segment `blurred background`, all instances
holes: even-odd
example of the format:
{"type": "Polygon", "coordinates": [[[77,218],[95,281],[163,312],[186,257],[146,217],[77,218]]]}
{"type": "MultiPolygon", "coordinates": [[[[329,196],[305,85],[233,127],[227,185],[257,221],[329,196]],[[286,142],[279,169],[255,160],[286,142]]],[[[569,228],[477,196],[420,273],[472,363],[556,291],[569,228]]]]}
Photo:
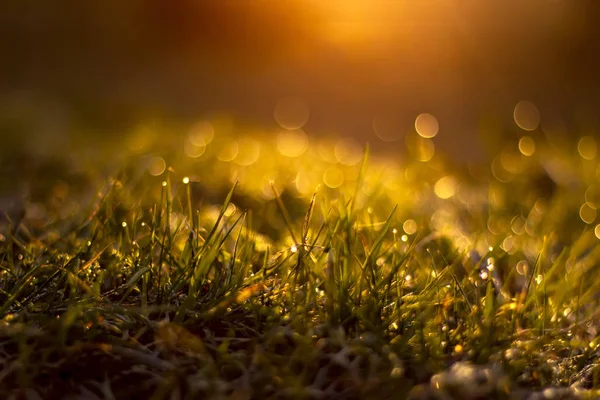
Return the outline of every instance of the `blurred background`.
{"type": "Polygon", "coordinates": [[[270,129],[302,127],[309,136],[344,135],[369,143],[377,151],[402,153],[407,133],[415,130],[415,121],[421,116],[422,130],[436,136],[436,146],[456,160],[485,160],[497,147],[497,142],[530,130],[569,136],[594,135],[600,124],[600,60],[598,56],[600,3],[594,0],[507,0],[494,2],[470,0],[313,0],[276,1],[260,0],[123,0],[42,2],[31,0],[6,0],[0,7],[0,50],[2,57],[0,80],[0,134],[5,148],[25,143],[56,150],[83,136],[92,141],[123,141],[123,134],[142,121],[162,121],[178,126],[214,116],[230,118],[239,126],[270,129]]]}

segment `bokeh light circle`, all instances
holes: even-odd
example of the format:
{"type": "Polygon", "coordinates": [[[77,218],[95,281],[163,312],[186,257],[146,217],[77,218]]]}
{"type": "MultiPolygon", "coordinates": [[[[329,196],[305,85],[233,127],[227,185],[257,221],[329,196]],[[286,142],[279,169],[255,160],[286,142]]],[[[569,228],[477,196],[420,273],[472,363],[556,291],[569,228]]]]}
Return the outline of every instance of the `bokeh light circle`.
{"type": "Polygon", "coordinates": [[[596,141],[593,137],[589,136],[584,136],[579,140],[578,145],[578,151],[581,157],[587,160],[591,160],[595,158],[597,154],[597,146],[596,141]]]}
{"type": "Polygon", "coordinates": [[[307,103],[302,99],[294,97],[288,97],[280,100],[274,110],[274,118],[281,127],[285,129],[294,130],[302,128],[308,120],[310,115],[310,109],[307,103]]]}
{"type": "Polygon", "coordinates": [[[259,142],[253,139],[247,138],[243,138],[238,141],[238,153],[235,159],[235,163],[242,166],[249,166],[257,162],[260,156],[261,147],[259,142]]]}
{"type": "Polygon", "coordinates": [[[427,113],[423,113],[416,117],[415,124],[415,128],[417,132],[421,137],[426,138],[431,138],[435,137],[438,133],[439,129],[439,124],[437,120],[433,115],[427,113]]]}
{"type": "Polygon", "coordinates": [[[536,106],[532,103],[528,101],[521,101],[515,106],[514,110],[513,115],[515,123],[522,129],[528,131],[534,131],[539,126],[541,118],[539,111],[536,106]]]}
{"type": "Polygon", "coordinates": [[[231,140],[225,144],[220,150],[217,156],[219,160],[228,162],[233,160],[237,157],[239,150],[239,146],[237,140],[231,140]]]}
{"type": "Polygon", "coordinates": [[[150,161],[148,165],[148,171],[151,175],[155,176],[159,176],[165,172],[166,168],[166,164],[165,160],[161,157],[153,157],[150,161]]]}
{"type": "Polygon", "coordinates": [[[533,138],[529,136],[523,136],[519,141],[519,151],[525,156],[531,156],[535,153],[536,147],[535,142],[533,138]]]}
{"type": "Polygon", "coordinates": [[[363,149],[359,142],[355,139],[351,138],[345,138],[338,141],[335,146],[334,150],[335,156],[338,162],[344,165],[350,166],[358,164],[362,160],[363,156],[363,149]]]}
{"type": "Polygon", "coordinates": [[[184,140],[184,152],[188,157],[193,158],[197,158],[201,156],[205,153],[206,147],[205,145],[196,145],[192,143],[188,140],[184,140]]]}
{"type": "Polygon", "coordinates": [[[400,130],[396,123],[390,117],[383,115],[376,115],[373,119],[372,124],[373,130],[376,136],[383,141],[388,142],[392,142],[400,139],[400,130]]]}
{"type": "Polygon", "coordinates": [[[595,209],[600,209],[600,185],[598,184],[593,184],[588,187],[585,193],[585,197],[586,203],[595,209]]]}
{"type": "Polygon", "coordinates": [[[526,276],[528,272],[529,267],[527,261],[523,260],[520,260],[516,265],[516,270],[519,275],[526,276]]]}
{"type": "Polygon", "coordinates": [[[456,192],[457,183],[457,179],[453,176],[449,175],[441,178],[435,183],[434,187],[434,191],[437,196],[442,199],[447,199],[452,197],[456,192]]]}
{"type": "Polygon", "coordinates": [[[586,203],[584,203],[580,208],[579,214],[581,219],[581,220],[587,224],[591,224],[596,220],[597,212],[590,204],[586,203]]]}
{"type": "Polygon", "coordinates": [[[308,148],[309,142],[308,137],[305,132],[300,129],[293,130],[283,131],[278,134],[277,141],[277,148],[279,152],[283,155],[287,157],[298,157],[305,153],[308,148]]]}
{"type": "Polygon", "coordinates": [[[403,224],[403,229],[405,233],[409,235],[412,235],[417,232],[418,226],[415,220],[409,219],[410,220],[406,220],[403,224]]]}
{"type": "Polygon", "coordinates": [[[213,139],[215,134],[215,129],[212,123],[205,121],[201,121],[194,124],[188,135],[190,143],[194,145],[199,147],[208,145],[213,139]]]}
{"type": "Polygon", "coordinates": [[[511,148],[506,148],[500,155],[500,162],[502,167],[507,171],[512,174],[517,174],[521,172],[524,166],[523,161],[523,155],[515,150],[511,148]]]}

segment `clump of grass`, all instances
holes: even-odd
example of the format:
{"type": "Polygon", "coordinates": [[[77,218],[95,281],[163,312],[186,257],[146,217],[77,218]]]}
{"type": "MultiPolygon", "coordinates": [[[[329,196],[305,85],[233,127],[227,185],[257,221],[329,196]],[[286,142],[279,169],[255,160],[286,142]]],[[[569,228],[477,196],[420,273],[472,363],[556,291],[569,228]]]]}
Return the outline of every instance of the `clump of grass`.
{"type": "MultiPolygon", "coordinates": [[[[0,239],[0,391],[3,396],[55,398],[68,395],[95,398],[381,398],[393,397],[436,398],[538,398],[556,390],[565,396],[594,396],[598,387],[598,283],[594,278],[600,259],[595,232],[578,218],[581,195],[595,184],[583,164],[577,190],[568,190],[559,182],[549,195],[535,183],[543,173],[544,159],[523,159],[523,168],[508,181],[470,179],[438,161],[383,168],[380,159],[369,164],[366,152],[362,163],[344,171],[353,179],[339,189],[320,187],[314,194],[299,190],[294,180],[269,182],[267,188],[252,175],[262,170],[272,173],[273,161],[260,159],[255,166],[240,166],[232,183],[229,166],[207,153],[206,160],[193,162],[172,155],[172,167],[156,177],[146,174],[147,156],[128,155],[108,178],[82,167],[76,180],[70,175],[45,177],[55,185],[37,199],[30,198],[21,220],[7,214],[0,239]],[[431,187],[448,172],[461,182],[454,195],[442,201],[431,187]],[[221,194],[221,205],[215,205],[215,193],[221,194]]],[[[280,164],[279,176],[318,169],[320,161],[309,154],[301,164],[280,164]]]]}

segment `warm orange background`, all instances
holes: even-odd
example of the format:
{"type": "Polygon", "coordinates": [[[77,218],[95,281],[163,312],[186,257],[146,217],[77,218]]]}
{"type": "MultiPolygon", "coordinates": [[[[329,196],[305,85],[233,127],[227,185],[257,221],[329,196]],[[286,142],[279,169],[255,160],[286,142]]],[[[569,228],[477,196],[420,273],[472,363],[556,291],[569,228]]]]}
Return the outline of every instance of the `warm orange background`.
{"type": "Polygon", "coordinates": [[[372,123],[374,115],[390,115],[409,130],[419,112],[435,114],[441,126],[436,142],[450,154],[472,156],[481,139],[481,129],[493,120],[508,134],[519,134],[511,115],[516,103],[524,99],[533,102],[541,112],[542,124],[561,118],[575,134],[598,126],[600,112],[599,46],[600,40],[600,3],[595,1],[541,0],[478,1],[474,0],[337,0],[256,1],[232,0],[197,1],[189,0],[68,1],[50,2],[24,0],[4,2],[0,14],[0,41],[3,71],[0,75],[0,95],[4,118],[19,101],[43,104],[47,114],[64,113],[78,124],[119,128],[147,117],[194,119],[207,112],[226,111],[237,119],[261,126],[274,126],[273,109],[281,97],[298,96],[309,102],[312,114],[305,128],[310,135],[340,132],[368,140],[376,147],[384,147],[373,134],[372,123]]]}

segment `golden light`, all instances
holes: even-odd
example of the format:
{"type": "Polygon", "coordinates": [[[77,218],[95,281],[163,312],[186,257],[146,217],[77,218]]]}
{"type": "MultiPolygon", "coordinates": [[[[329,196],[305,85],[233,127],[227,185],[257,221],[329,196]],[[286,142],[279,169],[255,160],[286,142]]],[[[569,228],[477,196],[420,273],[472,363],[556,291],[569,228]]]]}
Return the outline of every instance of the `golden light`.
{"type": "Polygon", "coordinates": [[[322,141],[317,144],[317,151],[321,159],[326,162],[331,163],[336,163],[337,161],[335,154],[335,144],[329,141],[325,142],[326,141],[322,141]]]}
{"type": "Polygon", "coordinates": [[[243,138],[238,141],[238,153],[235,158],[235,162],[239,165],[244,166],[248,166],[253,164],[258,161],[260,155],[261,147],[259,142],[253,139],[243,138]]]}
{"type": "Polygon", "coordinates": [[[300,195],[305,196],[312,194],[314,192],[315,188],[309,176],[306,172],[299,171],[294,181],[297,190],[300,195]]]}
{"type": "Polygon", "coordinates": [[[262,197],[266,200],[270,200],[275,199],[276,195],[281,196],[285,188],[281,184],[275,173],[270,173],[272,174],[267,174],[262,177],[261,181],[260,190],[262,197]],[[273,191],[273,187],[275,187],[275,192],[273,191]]]}
{"type": "Polygon", "coordinates": [[[280,132],[277,139],[277,147],[279,152],[283,155],[287,157],[298,157],[305,153],[308,148],[309,142],[308,137],[305,132],[300,129],[296,129],[298,130],[284,131],[280,132]]]}
{"type": "Polygon", "coordinates": [[[190,143],[196,146],[200,147],[208,145],[213,139],[215,134],[215,130],[213,124],[207,121],[200,121],[193,126],[188,135],[190,143]]]}
{"type": "Polygon", "coordinates": [[[449,175],[442,178],[438,180],[434,186],[434,191],[437,196],[442,199],[446,199],[450,198],[455,195],[457,184],[457,179],[453,176],[449,175]]]}
{"type": "Polygon", "coordinates": [[[346,138],[338,141],[335,146],[334,150],[337,161],[342,164],[349,166],[355,165],[359,163],[363,157],[363,149],[359,142],[352,138],[346,138]]]}
{"type": "Polygon", "coordinates": [[[216,116],[210,120],[210,124],[213,126],[214,136],[222,138],[222,137],[230,135],[233,131],[234,123],[231,117],[225,114],[220,115],[216,116]]]}
{"type": "Polygon", "coordinates": [[[331,188],[336,188],[340,186],[344,183],[345,177],[343,172],[340,167],[332,166],[324,171],[323,178],[325,185],[331,188]]]}
{"type": "Polygon", "coordinates": [[[539,126],[541,117],[539,112],[536,106],[532,103],[528,101],[520,101],[515,107],[513,115],[516,124],[522,129],[528,131],[534,131],[539,126]]]}
{"type": "Polygon", "coordinates": [[[506,149],[501,152],[500,158],[500,162],[503,168],[510,173],[517,174],[521,172],[523,168],[523,158],[522,154],[518,152],[511,149],[506,149]]]}
{"type": "Polygon", "coordinates": [[[439,129],[439,124],[437,120],[433,115],[427,113],[423,113],[416,117],[415,124],[415,128],[417,132],[421,137],[426,138],[431,138],[435,137],[438,133],[439,129]]]}
{"type": "Polygon", "coordinates": [[[417,232],[418,227],[416,221],[409,219],[410,220],[406,220],[403,225],[403,229],[407,235],[412,235],[417,232]]]}
{"type": "Polygon", "coordinates": [[[156,140],[157,136],[157,132],[149,126],[145,125],[140,125],[136,127],[126,139],[127,145],[132,151],[141,151],[145,150],[156,140]]]}
{"type": "Polygon", "coordinates": [[[219,160],[228,162],[233,160],[237,157],[239,150],[239,146],[237,141],[236,140],[232,140],[225,144],[225,145],[220,151],[217,156],[219,160]]]}
{"type": "Polygon", "coordinates": [[[422,137],[413,133],[413,134],[407,136],[406,141],[407,147],[412,156],[418,161],[423,162],[427,162],[431,160],[435,154],[435,146],[432,140],[427,138],[422,137]]]}
{"type": "Polygon", "coordinates": [[[236,213],[237,209],[237,208],[233,203],[229,203],[224,213],[224,214],[226,217],[230,217],[236,213]]]}
{"type": "Polygon", "coordinates": [[[190,142],[189,138],[187,138],[189,139],[184,141],[184,152],[188,157],[193,158],[197,158],[201,156],[205,153],[206,147],[204,144],[198,145],[194,144],[190,142]]]}
{"type": "Polygon", "coordinates": [[[523,136],[519,141],[519,151],[525,156],[532,156],[535,152],[536,148],[534,139],[532,137],[528,136],[523,136]]]}
{"type": "Polygon", "coordinates": [[[302,128],[308,120],[310,115],[310,109],[307,103],[303,99],[292,97],[281,99],[275,108],[274,113],[274,117],[277,122],[282,128],[290,130],[296,130],[302,128]]]}
{"type": "Polygon", "coordinates": [[[361,45],[380,44],[378,39],[393,31],[396,20],[389,15],[391,11],[397,11],[400,3],[357,0],[307,0],[311,7],[322,12],[324,18],[323,23],[324,34],[327,40],[337,45],[346,45],[356,47],[361,45]]]}

